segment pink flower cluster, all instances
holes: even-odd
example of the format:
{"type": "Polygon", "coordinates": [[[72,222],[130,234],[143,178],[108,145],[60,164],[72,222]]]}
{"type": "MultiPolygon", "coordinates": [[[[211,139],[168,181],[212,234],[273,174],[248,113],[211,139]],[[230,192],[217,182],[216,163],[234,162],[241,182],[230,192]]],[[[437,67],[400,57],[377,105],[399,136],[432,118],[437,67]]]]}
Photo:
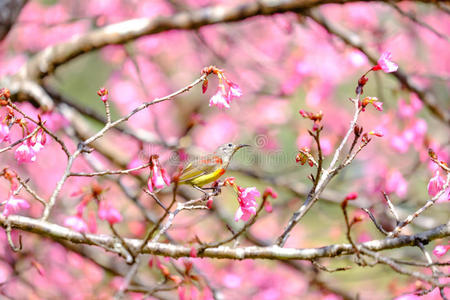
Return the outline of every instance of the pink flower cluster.
{"type": "MultiPolygon", "coordinates": [[[[242,91],[239,86],[235,83],[227,79],[223,71],[213,66],[211,66],[202,70],[202,74],[214,74],[218,76],[219,80],[219,84],[216,93],[210,98],[209,106],[216,106],[220,108],[230,108],[231,101],[235,98],[238,98],[242,96],[242,91]]],[[[202,92],[205,93],[208,87],[208,81],[209,80],[205,79],[202,85],[202,92]]]]}
{"type": "Polygon", "coordinates": [[[221,81],[219,84],[216,94],[213,95],[210,100],[209,105],[210,106],[216,106],[220,108],[230,108],[231,101],[235,98],[238,98],[242,96],[242,92],[240,88],[237,84],[232,82],[227,79],[225,79],[225,84],[221,81]]]}
{"type": "MultiPolygon", "coordinates": [[[[97,214],[99,219],[108,221],[107,222],[111,225],[118,223],[122,221],[122,216],[118,210],[111,206],[109,202],[100,198],[100,195],[106,190],[101,186],[95,183],[94,183],[88,193],[84,194],[81,201],[76,208],[76,212],[75,216],[71,216],[66,218],[63,225],[70,227],[74,230],[82,233],[91,232],[95,233],[97,229],[97,224],[95,215],[95,211],[90,211],[88,217],[88,222],[85,221],[83,217],[84,212],[89,202],[94,199],[96,200],[98,207],[97,214]]],[[[83,190],[74,193],[73,195],[76,196],[83,194],[83,190]]]]}
{"type": "Polygon", "coordinates": [[[158,159],[158,155],[152,155],[150,158],[150,165],[151,175],[148,180],[148,190],[153,193],[154,189],[162,189],[165,185],[169,186],[171,182],[170,178],[168,174],[164,168],[162,168],[158,159]]]}
{"type": "Polygon", "coordinates": [[[46,134],[40,129],[36,134],[24,141],[16,150],[14,155],[16,159],[19,163],[24,163],[33,162],[36,160],[36,156],[39,151],[43,149],[46,142],[46,134]]]}

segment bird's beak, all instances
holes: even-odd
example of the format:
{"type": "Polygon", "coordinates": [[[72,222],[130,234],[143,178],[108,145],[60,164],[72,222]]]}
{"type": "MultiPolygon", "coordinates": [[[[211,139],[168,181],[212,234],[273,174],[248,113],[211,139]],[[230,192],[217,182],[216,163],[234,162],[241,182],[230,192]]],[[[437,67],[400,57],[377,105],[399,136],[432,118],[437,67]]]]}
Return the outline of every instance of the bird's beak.
{"type": "Polygon", "coordinates": [[[245,147],[250,147],[250,145],[246,144],[239,144],[241,145],[237,145],[236,150],[238,150],[245,147]]]}

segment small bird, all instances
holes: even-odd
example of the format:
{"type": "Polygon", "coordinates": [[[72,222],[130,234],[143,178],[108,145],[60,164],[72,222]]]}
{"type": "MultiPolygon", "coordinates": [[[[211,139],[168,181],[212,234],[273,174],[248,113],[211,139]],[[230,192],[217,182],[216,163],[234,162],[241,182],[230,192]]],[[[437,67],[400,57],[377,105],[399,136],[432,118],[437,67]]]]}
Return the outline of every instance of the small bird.
{"type": "Polygon", "coordinates": [[[207,184],[215,181],[221,177],[225,173],[234,153],[241,148],[251,146],[244,144],[236,145],[232,143],[228,143],[219,147],[214,153],[197,159],[187,164],[181,172],[179,180],[179,184],[190,184],[196,188],[200,188],[207,184]]]}

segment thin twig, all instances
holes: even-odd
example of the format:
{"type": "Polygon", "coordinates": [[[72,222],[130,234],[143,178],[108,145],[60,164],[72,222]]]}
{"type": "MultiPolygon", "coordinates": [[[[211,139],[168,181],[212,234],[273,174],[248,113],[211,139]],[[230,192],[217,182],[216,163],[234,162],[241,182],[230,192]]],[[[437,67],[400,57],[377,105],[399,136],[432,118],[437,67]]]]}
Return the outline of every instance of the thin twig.
{"type": "Polygon", "coordinates": [[[83,173],[75,173],[71,172],[68,176],[77,176],[92,177],[97,176],[116,175],[125,175],[135,171],[147,168],[150,164],[151,163],[148,163],[131,169],[121,170],[108,170],[99,172],[83,173]]]}
{"type": "Polygon", "coordinates": [[[441,191],[438,193],[431,199],[426,202],[425,205],[420,208],[412,214],[407,217],[401,222],[390,232],[388,236],[390,237],[395,236],[397,236],[403,228],[409,224],[416,218],[426,210],[432,206],[433,206],[436,201],[445,193],[447,188],[448,188],[450,181],[450,173],[447,173],[447,178],[443,186],[441,191]]]}

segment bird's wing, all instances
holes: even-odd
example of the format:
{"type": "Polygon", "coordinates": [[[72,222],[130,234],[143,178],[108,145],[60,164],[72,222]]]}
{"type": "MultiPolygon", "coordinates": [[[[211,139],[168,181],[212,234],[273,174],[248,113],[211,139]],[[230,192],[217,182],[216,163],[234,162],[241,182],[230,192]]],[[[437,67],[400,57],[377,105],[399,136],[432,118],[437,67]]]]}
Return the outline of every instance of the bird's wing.
{"type": "Polygon", "coordinates": [[[214,159],[206,159],[208,160],[198,161],[192,162],[187,164],[182,171],[180,177],[179,182],[185,182],[197,178],[201,176],[215,171],[222,164],[220,164],[214,159]]]}

